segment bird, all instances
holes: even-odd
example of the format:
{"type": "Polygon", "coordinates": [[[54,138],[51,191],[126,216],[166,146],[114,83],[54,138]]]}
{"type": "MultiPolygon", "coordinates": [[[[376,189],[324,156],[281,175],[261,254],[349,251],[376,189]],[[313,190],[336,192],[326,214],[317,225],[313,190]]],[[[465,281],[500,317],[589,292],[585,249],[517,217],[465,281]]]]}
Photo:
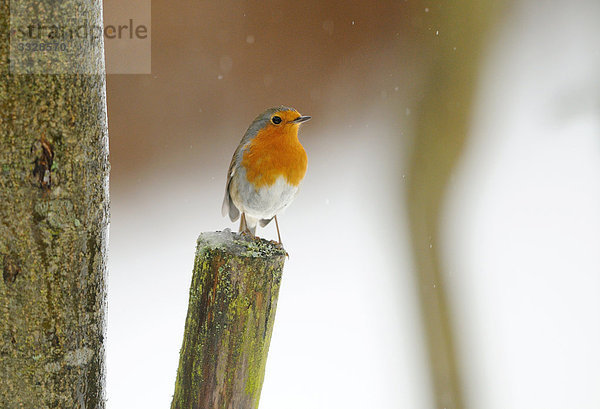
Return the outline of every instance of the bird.
{"type": "Polygon", "coordinates": [[[295,109],[284,105],[267,109],[255,118],[246,131],[233,155],[227,174],[225,194],[222,206],[222,216],[228,216],[233,223],[241,216],[239,232],[255,237],[257,224],[263,227],[275,218],[279,245],[282,245],[277,218],[277,215],[290,205],[297,194],[300,185],[305,176],[307,168],[307,154],[298,138],[298,132],[301,124],[311,119],[311,116],[302,115],[295,109]]]}

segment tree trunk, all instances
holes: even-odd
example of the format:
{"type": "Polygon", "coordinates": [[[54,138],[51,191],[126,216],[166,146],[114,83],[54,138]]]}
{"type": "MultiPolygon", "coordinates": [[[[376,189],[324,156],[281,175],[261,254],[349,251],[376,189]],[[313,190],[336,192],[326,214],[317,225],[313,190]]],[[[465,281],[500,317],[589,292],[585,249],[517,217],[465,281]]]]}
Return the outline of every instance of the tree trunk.
{"type": "Polygon", "coordinates": [[[50,52],[51,64],[36,59],[43,54],[14,54],[17,44],[45,41],[23,37],[28,19],[36,16],[74,23],[83,15],[89,24],[102,25],[100,1],[75,2],[70,0],[58,3],[50,0],[0,0],[0,186],[0,361],[0,407],[4,409],[87,408],[104,408],[104,346],[105,281],[108,214],[108,145],[102,39],[78,49],[78,67],[73,67],[73,56],[68,53],[50,52]],[[91,67],[96,74],[80,73],[91,67]]]}
{"type": "Polygon", "coordinates": [[[208,409],[225,408],[246,409],[257,408],[262,386],[268,350],[272,332],[279,289],[286,252],[280,247],[265,240],[255,240],[227,232],[201,233],[198,241],[183,342],[174,395],[171,409],[208,409]]]}

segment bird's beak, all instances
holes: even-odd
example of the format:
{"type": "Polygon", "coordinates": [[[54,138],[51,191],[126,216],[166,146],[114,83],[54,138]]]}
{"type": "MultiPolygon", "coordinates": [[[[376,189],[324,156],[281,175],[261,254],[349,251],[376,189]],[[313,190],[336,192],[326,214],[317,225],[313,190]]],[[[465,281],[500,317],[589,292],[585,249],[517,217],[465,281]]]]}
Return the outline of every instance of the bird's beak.
{"type": "Polygon", "coordinates": [[[294,123],[298,123],[297,124],[305,122],[311,119],[311,116],[301,116],[297,118],[294,120],[290,122],[294,123]]]}

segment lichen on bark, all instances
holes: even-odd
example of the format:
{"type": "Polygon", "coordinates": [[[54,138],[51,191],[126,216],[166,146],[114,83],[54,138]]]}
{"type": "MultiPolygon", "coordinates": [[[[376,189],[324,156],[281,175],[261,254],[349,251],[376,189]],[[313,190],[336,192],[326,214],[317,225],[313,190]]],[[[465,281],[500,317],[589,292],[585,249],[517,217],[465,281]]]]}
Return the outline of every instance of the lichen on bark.
{"type": "MultiPolygon", "coordinates": [[[[103,408],[105,279],[108,218],[108,144],[104,74],[16,74],[10,70],[9,35],[9,1],[1,0],[0,5],[0,28],[3,35],[0,41],[0,272],[0,407],[4,409],[21,408],[103,408]]],[[[88,1],[90,15],[101,23],[101,4],[97,1],[88,1]]],[[[43,0],[36,3],[36,7],[51,7],[54,2],[43,0]]],[[[60,9],[69,12],[68,5],[60,9]]]]}
{"type": "Polygon", "coordinates": [[[283,267],[286,253],[280,246],[265,240],[253,239],[228,232],[204,233],[199,237],[189,297],[189,304],[174,395],[171,409],[209,409],[224,408],[249,409],[258,407],[274,320],[283,267]]]}

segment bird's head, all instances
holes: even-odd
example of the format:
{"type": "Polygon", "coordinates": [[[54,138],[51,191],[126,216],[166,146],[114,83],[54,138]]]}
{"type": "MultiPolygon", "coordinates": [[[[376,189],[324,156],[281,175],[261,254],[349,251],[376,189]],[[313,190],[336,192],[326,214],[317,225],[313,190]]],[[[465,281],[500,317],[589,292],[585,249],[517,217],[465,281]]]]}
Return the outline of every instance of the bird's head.
{"type": "Polygon", "coordinates": [[[246,133],[253,136],[266,137],[297,136],[299,125],[311,119],[311,116],[303,116],[294,108],[283,106],[268,108],[255,119],[246,133]]]}

